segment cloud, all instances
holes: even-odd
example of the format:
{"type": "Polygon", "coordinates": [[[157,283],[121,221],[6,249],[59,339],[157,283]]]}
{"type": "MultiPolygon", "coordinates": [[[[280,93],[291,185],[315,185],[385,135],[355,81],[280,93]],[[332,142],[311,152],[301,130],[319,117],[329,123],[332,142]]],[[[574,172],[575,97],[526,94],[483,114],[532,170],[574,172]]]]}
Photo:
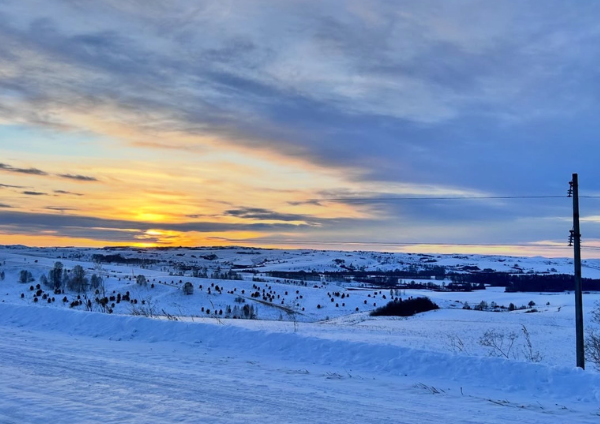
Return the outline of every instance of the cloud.
{"type": "Polygon", "coordinates": [[[83,196],[85,195],[81,193],[77,193],[63,190],[54,190],[54,193],[59,194],[69,195],[78,196],[83,196]]]}
{"type": "Polygon", "coordinates": [[[59,177],[69,179],[81,181],[90,182],[94,182],[98,181],[97,178],[88,176],[81,175],[65,174],[58,174],[59,177]]]}
{"type": "Polygon", "coordinates": [[[261,208],[240,208],[236,209],[232,209],[225,211],[225,215],[246,219],[265,221],[301,222],[309,222],[314,224],[317,220],[313,217],[307,215],[295,214],[289,214],[281,213],[261,208]]]}
{"type": "Polygon", "coordinates": [[[25,188],[25,186],[11,185],[4,184],[0,184],[0,188],[12,188],[21,189],[25,188]]]}
{"type": "Polygon", "coordinates": [[[320,201],[316,199],[309,199],[311,200],[299,201],[288,201],[287,203],[292,206],[309,205],[319,206],[323,206],[321,202],[322,201],[320,201]]]}
{"type": "Polygon", "coordinates": [[[73,236],[89,238],[96,237],[99,230],[105,231],[129,233],[128,237],[150,230],[162,230],[166,231],[211,233],[216,232],[243,231],[297,231],[308,226],[304,224],[276,223],[234,223],[202,222],[156,223],[122,220],[105,219],[78,215],[13,212],[0,211],[0,227],[22,234],[36,234],[40,231],[54,231],[61,236],[73,236]]]}
{"type": "Polygon", "coordinates": [[[65,207],[61,207],[47,206],[49,207],[45,207],[45,209],[49,210],[62,212],[69,211],[75,211],[80,209],[75,208],[65,207]]]}
{"type": "MultiPolygon", "coordinates": [[[[53,175],[45,171],[35,168],[21,168],[15,167],[11,165],[0,163],[0,171],[4,171],[8,172],[41,176],[49,176],[53,175]]],[[[71,174],[68,173],[64,174],[56,174],[57,177],[68,179],[87,182],[94,182],[98,181],[97,178],[78,174],[71,174]]],[[[0,188],[24,188],[23,186],[0,184],[0,188]]]]}
{"type": "Polygon", "coordinates": [[[23,191],[22,193],[29,196],[44,196],[48,195],[47,193],[34,191],[23,191]]]}
{"type": "Polygon", "coordinates": [[[14,208],[11,206],[6,204],[0,203],[0,208],[14,208]]]}
{"type": "MultiPolygon", "coordinates": [[[[566,124],[575,111],[591,105],[590,116],[596,106],[587,87],[597,80],[591,63],[599,57],[594,48],[597,37],[589,27],[592,5],[569,10],[560,1],[543,10],[533,4],[491,5],[470,1],[467,14],[462,6],[446,5],[441,15],[436,2],[426,3],[374,1],[372,6],[337,1],[268,3],[261,1],[244,3],[233,10],[213,1],[192,8],[184,2],[172,2],[170,9],[114,7],[103,1],[86,10],[71,2],[55,4],[55,12],[22,14],[17,2],[8,3],[0,29],[3,57],[11,57],[0,84],[16,94],[0,102],[0,108],[16,121],[67,128],[83,125],[67,118],[84,109],[100,119],[139,131],[131,145],[187,151],[199,151],[202,141],[160,137],[172,133],[272,151],[326,167],[362,170],[352,176],[358,180],[437,182],[442,174],[456,185],[471,186],[480,174],[479,186],[497,187],[508,166],[519,176],[529,175],[528,162],[509,153],[514,148],[523,149],[523,158],[536,154],[540,120],[552,120],[566,111],[558,121],[566,124]],[[495,164],[485,159],[490,149],[502,149],[495,164]],[[97,17],[93,25],[80,26],[89,13],[97,17]],[[580,45],[580,54],[557,46],[580,45]],[[127,22],[135,31],[125,31],[116,22],[127,22]],[[518,16],[535,17],[525,26],[518,16]],[[468,15],[478,25],[464,25],[468,15]],[[559,19],[568,10],[571,21],[559,19]],[[156,134],[153,141],[138,140],[156,134]],[[31,18],[10,19],[13,15],[31,18]]],[[[533,188],[548,180],[548,170],[522,181],[533,188]]],[[[564,134],[548,130],[548,143],[559,143],[564,134]]]]}
{"type": "Polygon", "coordinates": [[[152,149],[178,150],[183,151],[196,152],[204,150],[202,147],[198,146],[182,144],[176,144],[171,142],[169,143],[165,143],[142,141],[136,141],[131,144],[135,146],[152,149]]]}
{"type": "Polygon", "coordinates": [[[38,169],[34,168],[17,168],[7,164],[1,163],[0,164],[0,170],[6,171],[8,172],[26,174],[35,175],[39,175],[43,176],[48,175],[47,173],[38,169]]]}

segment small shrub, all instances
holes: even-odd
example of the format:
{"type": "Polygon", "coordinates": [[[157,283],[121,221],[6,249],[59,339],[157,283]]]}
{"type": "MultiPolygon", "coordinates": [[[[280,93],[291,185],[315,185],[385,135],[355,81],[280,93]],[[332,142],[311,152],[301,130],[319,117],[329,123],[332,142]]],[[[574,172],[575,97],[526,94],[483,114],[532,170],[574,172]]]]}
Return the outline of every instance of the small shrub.
{"type": "Polygon", "coordinates": [[[402,316],[406,317],[415,315],[415,314],[432,310],[439,309],[439,307],[427,297],[420,297],[398,302],[391,301],[384,306],[378,308],[370,313],[371,316],[402,316]]]}

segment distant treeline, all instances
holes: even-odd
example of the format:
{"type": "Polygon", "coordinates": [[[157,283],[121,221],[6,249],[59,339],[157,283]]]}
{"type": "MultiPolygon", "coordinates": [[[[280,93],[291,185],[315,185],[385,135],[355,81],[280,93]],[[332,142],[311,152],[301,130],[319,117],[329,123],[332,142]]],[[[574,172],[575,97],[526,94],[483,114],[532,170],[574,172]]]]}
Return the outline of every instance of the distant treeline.
{"type": "MultiPolygon", "coordinates": [[[[454,282],[477,284],[483,284],[500,287],[505,287],[507,292],[558,292],[574,290],[574,279],[573,275],[563,274],[513,274],[502,272],[482,272],[480,273],[456,274],[449,274],[448,277],[454,282]]],[[[596,279],[582,278],[582,289],[589,291],[600,291],[600,280],[596,279]]]]}
{"type": "MultiPolygon", "coordinates": [[[[409,269],[404,271],[400,270],[380,271],[346,271],[318,273],[314,271],[310,272],[302,271],[295,272],[289,271],[276,271],[268,272],[267,275],[277,278],[310,281],[320,281],[322,275],[326,281],[341,281],[353,279],[355,281],[373,285],[401,288],[464,291],[483,289],[485,285],[504,287],[507,292],[558,292],[574,290],[574,276],[566,274],[515,274],[491,271],[458,273],[446,273],[443,267],[437,266],[422,270],[409,269]],[[414,280],[432,279],[438,280],[446,278],[452,282],[442,287],[438,284],[409,281],[414,280]],[[405,279],[404,283],[398,282],[405,279]]],[[[600,279],[582,278],[582,289],[586,291],[600,291],[600,279]]]]}
{"type": "MultiPolygon", "coordinates": [[[[548,275],[524,274],[526,275],[517,275],[511,276],[510,284],[506,286],[506,292],[555,292],[570,291],[575,289],[574,276],[562,274],[548,275]]],[[[600,291],[600,279],[582,278],[582,290],[587,291],[600,291]]]]}
{"type": "MultiPolygon", "coordinates": [[[[516,275],[505,272],[485,271],[484,272],[468,273],[452,273],[448,274],[448,278],[455,283],[460,283],[483,284],[500,287],[508,287],[512,281],[511,279],[516,275]]],[[[535,277],[544,277],[544,275],[534,274],[535,277]]]]}
{"type": "Polygon", "coordinates": [[[120,254],[111,254],[107,255],[97,254],[92,255],[92,259],[94,262],[107,263],[134,264],[133,265],[149,264],[158,263],[159,261],[152,259],[134,257],[128,258],[124,257],[120,254]]]}
{"type": "Polygon", "coordinates": [[[302,280],[319,281],[323,275],[327,281],[343,281],[352,278],[358,281],[383,283],[395,285],[398,279],[428,279],[432,277],[438,280],[443,280],[446,275],[446,271],[444,267],[438,266],[433,266],[422,269],[418,269],[415,267],[410,267],[406,270],[402,270],[398,269],[385,271],[366,271],[353,269],[351,266],[342,266],[346,271],[326,271],[320,273],[316,271],[272,271],[266,272],[267,275],[276,278],[302,280]]]}

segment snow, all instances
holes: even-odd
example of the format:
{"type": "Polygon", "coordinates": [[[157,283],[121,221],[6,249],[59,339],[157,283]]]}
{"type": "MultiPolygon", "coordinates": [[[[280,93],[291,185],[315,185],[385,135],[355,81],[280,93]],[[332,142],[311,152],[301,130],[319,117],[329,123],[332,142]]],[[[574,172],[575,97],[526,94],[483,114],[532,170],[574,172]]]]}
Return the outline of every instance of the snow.
{"type": "Polygon", "coordinates": [[[0,348],[2,385],[0,389],[0,421],[4,423],[44,422],[96,422],[101,416],[103,422],[244,422],[253,418],[265,422],[374,422],[389,420],[408,423],[425,422],[447,422],[450,416],[461,422],[492,423],[507,419],[529,422],[596,422],[600,396],[600,375],[566,367],[556,367],[490,358],[465,357],[381,344],[319,339],[297,333],[257,331],[217,323],[161,321],[140,317],[117,316],[52,308],[39,308],[34,315],[30,306],[3,304],[0,308],[2,338],[0,348]]]}
{"type": "MultiPolygon", "coordinates": [[[[20,269],[29,269],[37,279],[60,260],[68,269],[80,263],[91,274],[95,268],[89,257],[99,250],[73,249],[32,249],[17,247],[0,249],[0,269],[7,273],[0,285],[0,423],[77,423],[98,422],[114,423],[289,422],[367,423],[374,422],[433,423],[445,422],[492,423],[517,420],[529,423],[599,422],[600,410],[600,375],[590,363],[585,371],[575,367],[573,293],[506,293],[496,287],[467,293],[406,290],[402,297],[427,295],[440,305],[441,309],[407,318],[369,317],[373,302],[384,304],[383,293],[355,285],[301,286],[287,283],[198,279],[188,276],[172,276],[161,266],[143,269],[116,265],[105,266],[107,293],[129,291],[137,300],[149,299],[160,313],[153,318],[131,315],[132,305],[122,301],[111,314],[69,307],[69,303],[34,303],[29,285],[16,282],[20,269]],[[259,320],[228,319],[199,313],[200,306],[219,308],[232,304],[243,288],[251,292],[253,284],[284,297],[291,314],[268,302],[258,303],[247,295],[245,302],[259,306],[259,320]],[[508,360],[492,356],[478,341],[487,329],[519,336],[508,360]],[[465,301],[473,305],[483,300],[505,305],[535,303],[538,311],[486,312],[461,309],[465,301]],[[527,362],[523,325],[528,330],[534,349],[543,355],[540,363],[527,362]],[[141,273],[162,283],[152,288],[138,286],[128,277],[141,273]],[[328,292],[350,294],[345,308],[332,306],[328,292]],[[195,293],[186,297],[177,282],[193,281],[195,293]],[[212,282],[224,288],[222,294],[206,292],[212,282]]],[[[268,259],[279,269],[329,267],[333,258],[350,258],[361,266],[382,266],[382,262],[405,261],[409,256],[369,252],[261,251],[252,255],[235,254],[235,250],[205,249],[201,254],[217,253],[221,265],[239,260],[248,263],[250,258],[268,259]]],[[[475,264],[481,268],[517,263],[527,270],[566,269],[569,261],[539,258],[456,257],[440,255],[438,262],[475,264]]],[[[197,250],[181,250],[151,253],[168,260],[200,254],[197,250]]],[[[590,325],[590,313],[600,294],[584,294],[586,326],[590,325]]],[[[587,268],[588,276],[596,276],[595,268],[587,268]]]]}

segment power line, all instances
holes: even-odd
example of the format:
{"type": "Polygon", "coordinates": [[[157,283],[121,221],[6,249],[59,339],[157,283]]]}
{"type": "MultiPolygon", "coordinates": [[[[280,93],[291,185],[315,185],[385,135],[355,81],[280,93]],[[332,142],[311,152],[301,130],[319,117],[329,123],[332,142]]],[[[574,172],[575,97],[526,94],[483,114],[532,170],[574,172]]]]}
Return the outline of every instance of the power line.
{"type": "MultiPolygon", "coordinates": [[[[394,201],[418,201],[441,200],[512,200],[510,199],[519,200],[554,199],[564,199],[568,196],[560,195],[516,195],[514,196],[453,196],[431,197],[408,196],[408,197],[399,196],[389,197],[347,197],[329,198],[313,199],[314,201],[321,202],[371,202],[394,201]]],[[[600,199],[600,195],[583,195],[578,198],[593,199],[600,199]]]]}
{"type": "Polygon", "coordinates": [[[567,245],[563,246],[552,244],[537,244],[513,243],[501,244],[503,243],[463,243],[433,242],[392,242],[370,241],[326,241],[304,240],[278,240],[270,239],[268,240],[263,240],[262,243],[277,244],[292,244],[296,245],[301,244],[326,245],[372,245],[395,246],[446,246],[450,247],[457,246],[467,247],[471,246],[494,247],[519,247],[536,248],[538,247],[564,249],[569,247],[567,245]]]}
{"type": "Polygon", "coordinates": [[[600,247],[598,246],[589,246],[581,245],[581,248],[585,249],[596,250],[600,250],[600,247]]]}
{"type": "MultiPolygon", "coordinates": [[[[536,196],[527,195],[525,196],[467,196],[445,197],[349,197],[314,199],[317,201],[337,201],[341,202],[364,201],[371,201],[375,202],[382,201],[392,201],[415,200],[421,201],[436,200],[476,200],[495,199],[499,200],[508,199],[543,199],[562,198],[566,198],[566,196],[552,195],[534,195],[536,196]]],[[[600,196],[581,196],[579,197],[594,198],[600,198],[600,196]]]]}

